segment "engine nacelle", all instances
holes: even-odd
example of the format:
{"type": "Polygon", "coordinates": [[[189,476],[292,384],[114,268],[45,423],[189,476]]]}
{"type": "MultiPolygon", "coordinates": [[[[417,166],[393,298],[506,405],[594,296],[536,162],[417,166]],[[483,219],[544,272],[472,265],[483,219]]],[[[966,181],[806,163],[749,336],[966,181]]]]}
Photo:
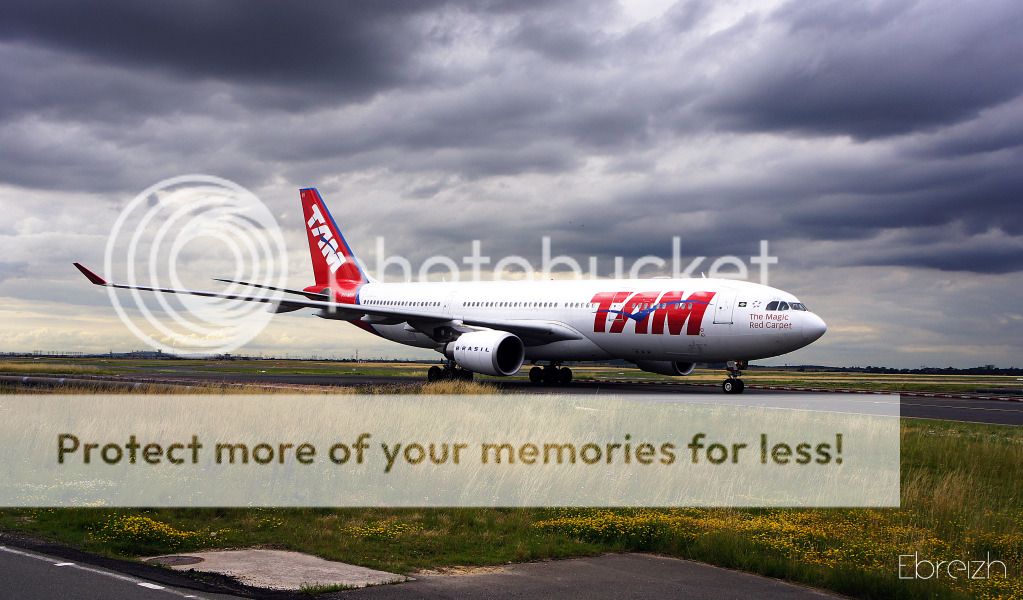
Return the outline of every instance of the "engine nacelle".
{"type": "Polygon", "coordinates": [[[637,367],[644,371],[665,375],[676,376],[685,376],[691,374],[695,368],[695,363],[691,362],[671,361],[635,361],[637,367]]]}
{"type": "Polygon", "coordinates": [[[510,376],[518,372],[524,361],[525,356],[524,345],[520,338],[510,333],[499,331],[477,331],[460,335],[457,340],[448,344],[445,348],[445,354],[456,361],[461,367],[474,372],[498,376],[510,376]]]}

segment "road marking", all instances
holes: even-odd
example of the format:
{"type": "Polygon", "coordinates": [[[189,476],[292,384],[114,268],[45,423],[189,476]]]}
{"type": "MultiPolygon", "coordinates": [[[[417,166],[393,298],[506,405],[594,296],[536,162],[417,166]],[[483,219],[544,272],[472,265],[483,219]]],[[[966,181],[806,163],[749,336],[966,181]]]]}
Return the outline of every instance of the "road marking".
{"type": "Polygon", "coordinates": [[[902,405],[912,406],[955,409],[964,410],[974,410],[987,411],[1004,412],[1023,413],[1023,410],[1016,409],[983,407],[940,404],[929,404],[909,403],[903,402],[902,405]]]}
{"type": "Polygon", "coordinates": [[[164,590],[164,587],[156,584],[145,582],[138,582],[137,586],[138,585],[142,587],[157,590],[164,590]]]}
{"type": "Polygon", "coordinates": [[[105,570],[85,566],[73,563],[53,563],[54,558],[46,556],[12,548],[0,545],[0,552],[3,552],[41,561],[51,562],[54,566],[68,567],[113,579],[136,584],[136,585],[147,588],[160,591],[177,596],[185,598],[200,598],[202,597],[184,593],[178,590],[170,589],[132,577],[105,570]]]}

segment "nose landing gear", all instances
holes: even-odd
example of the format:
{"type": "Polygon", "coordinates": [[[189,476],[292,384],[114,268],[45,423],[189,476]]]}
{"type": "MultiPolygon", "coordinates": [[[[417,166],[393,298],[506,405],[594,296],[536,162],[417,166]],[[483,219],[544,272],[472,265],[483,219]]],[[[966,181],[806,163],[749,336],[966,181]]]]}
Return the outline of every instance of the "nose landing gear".
{"type": "Polygon", "coordinates": [[[544,367],[534,366],[529,370],[529,378],[531,383],[535,385],[567,385],[572,381],[573,375],[571,369],[553,363],[544,367]]]}
{"type": "Polygon", "coordinates": [[[732,394],[738,394],[744,392],[744,383],[741,377],[741,370],[748,366],[748,361],[728,361],[726,364],[726,369],[728,373],[728,378],[722,384],[722,389],[725,393],[732,394]]]}

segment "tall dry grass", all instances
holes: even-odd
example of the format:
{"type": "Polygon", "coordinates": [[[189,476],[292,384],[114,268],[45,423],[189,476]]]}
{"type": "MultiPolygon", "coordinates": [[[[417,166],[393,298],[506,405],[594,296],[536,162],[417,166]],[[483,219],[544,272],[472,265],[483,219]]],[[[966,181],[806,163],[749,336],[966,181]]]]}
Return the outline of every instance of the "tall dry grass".
{"type": "Polygon", "coordinates": [[[69,375],[74,374],[101,374],[109,371],[95,366],[56,362],[40,360],[24,362],[20,361],[0,361],[0,373],[14,373],[65,374],[69,375]]]}
{"type": "Polygon", "coordinates": [[[110,382],[98,381],[94,384],[74,383],[59,384],[55,381],[51,384],[0,384],[0,394],[180,394],[203,395],[230,394],[361,394],[384,395],[394,394],[407,395],[481,395],[500,394],[501,390],[494,384],[469,381],[446,381],[427,383],[390,384],[367,386],[330,386],[259,384],[201,384],[197,385],[162,383],[142,383],[135,385],[125,382],[110,382]]]}

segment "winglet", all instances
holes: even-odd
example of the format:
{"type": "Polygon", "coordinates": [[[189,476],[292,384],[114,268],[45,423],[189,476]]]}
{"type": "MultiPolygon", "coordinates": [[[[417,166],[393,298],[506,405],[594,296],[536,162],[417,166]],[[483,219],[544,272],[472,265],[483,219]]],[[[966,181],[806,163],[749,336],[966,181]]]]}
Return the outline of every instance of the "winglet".
{"type": "Polygon", "coordinates": [[[92,284],[99,285],[107,285],[107,282],[102,278],[81,264],[75,261],[74,265],[92,284]]]}

